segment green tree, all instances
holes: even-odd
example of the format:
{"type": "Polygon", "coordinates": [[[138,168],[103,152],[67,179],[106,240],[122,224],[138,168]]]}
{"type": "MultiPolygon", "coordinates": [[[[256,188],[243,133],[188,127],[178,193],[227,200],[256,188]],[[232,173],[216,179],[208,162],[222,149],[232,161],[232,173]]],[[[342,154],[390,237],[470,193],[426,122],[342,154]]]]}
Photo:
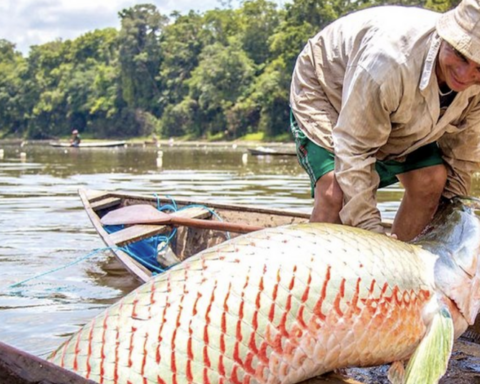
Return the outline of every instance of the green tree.
{"type": "Polygon", "coordinates": [[[203,17],[199,14],[192,11],[184,17],[177,13],[172,14],[175,18],[174,22],[166,27],[161,36],[160,47],[163,59],[160,70],[161,90],[161,97],[160,99],[162,110],[168,105],[180,103],[188,94],[189,90],[186,82],[191,76],[193,69],[197,67],[199,62],[199,56],[205,44],[204,40],[203,17]]]}
{"type": "Polygon", "coordinates": [[[228,110],[234,106],[237,100],[247,92],[255,74],[255,64],[240,47],[236,44],[225,46],[220,43],[216,43],[205,48],[201,55],[201,60],[198,67],[193,71],[192,76],[187,82],[190,88],[190,97],[197,101],[204,119],[202,121],[206,130],[206,135],[214,135],[223,132],[227,129],[225,114],[228,110]]]}
{"type": "Polygon", "coordinates": [[[202,136],[203,132],[202,126],[200,120],[202,118],[197,101],[187,96],[184,100],[177,104],[169,104],[166,108],[162,116],[161,123],[161,130],[160,132],[163,137],[175,137],[188,135],[196,138],[202,136]]]}
{"type": "Polygon", "coordinates": [[[0,137],[3,135],[10,135],[21,136],[26,127],[27,121],[25,117],[25,112],[24,87],[22,79],[26,71],[26,62],[22,55],[15,48],[14,44],[4,39],[0,39],[0,131],[0,137]]]}
{"type": "Polygon", "coordinates": [[[154,114],[158,114],[158,100],[160,95],[158,75],[162,58],[162,54],[160,46],[160,34],[168,21],[167,17],[160,14],[155,6],[150,4],[140,4],[120,12],[121,23],[119,55],[120,71],[120,88],[123,100],[129,108],[134,109],[139,108],[152,111],[154,114]]]}
{"type": "Polygon", "coordinates": [[[32,46],[28,59],[28,70],[27,74],[28,80],[26,84],[26,102],[29,112],[28,129],[27,136],[31,138],[55,138],[68,128],[65,117],[67,114],[67,95],[64,88],[62,88],[64,77],[68,77],[72,65],[65,60],[66,54],[70,46],[70,41],[64,42],[58,40],[38,46],[32,46]]]}
{"type": "Polygon", "coordinates": [[[215,43],[219,43],[223,45],[229,45],[229,38],[238,34],[241,30],[238,17],[238,13],[232,9],[216,9],[205,12],[203,22],[205,45],[210,45],[215,43]]]}
{"type": "Polygon", "coordinates": [[[98,137],[104,137],[110,135],[110,128],[114,123],[115,117],[118,112],[116,106],[118,99],[118,84],[119,80],[118,61],[118,33],[114,28],[100,29],[81,36],[73,41],[67,56],[72,61],[72,68],[71,72],[62,85],[67,91],[67,116],[69,126],[74,127],[98,137]]]}
{"type": "Polygon", "coordinates": [[[253,61],[258,65],[262,65],[273,59],[269,49],[269,40],[278,26],[280,21],[276,3],[265,0],[248,0],[243,3],[241,8],[237,11],[239,22],[239,30],[238,35],[242,48],[253,61]]]}
{"type": "Polygon", "coordinates": [[[76,63],[85,63],[89,62],[94,63],[112,64],[117,62],[118,56],[119,43],[118,34],[116,28],[106,28],[104,29],[97,29],[92,32],[88,32],[72,41],[67,60],[76,63]]]}

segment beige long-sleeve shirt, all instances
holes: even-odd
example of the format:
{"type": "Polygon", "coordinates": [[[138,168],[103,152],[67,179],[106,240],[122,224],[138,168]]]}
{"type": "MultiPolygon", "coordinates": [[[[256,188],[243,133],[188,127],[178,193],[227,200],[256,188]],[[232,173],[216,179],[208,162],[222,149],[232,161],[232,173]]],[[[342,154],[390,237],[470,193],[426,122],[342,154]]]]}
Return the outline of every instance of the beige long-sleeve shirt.
{"type": "Polygon", "coordinates": [[[292,80],[290,101],[293,112],[301,128],[310,139],[335,154],[335,171],[337,180],[344,194],[344,206],[340,213],[341,220],[345,224],[382,232],[380,213],[376,206],[376,192],[380,179],[375,170],[376,159],[402,161],[407,154],[429,143],[438,142],[448,166],[448,180],[444,193],[446,197],[469,194],[472,173],[480,167],[480,86],[473,86],[458,94],[442,116],[440,112],[439,89],[434,67],[441,41],[435,30],[435,24],[439,14],[416,8],[386,6],[363,10],[337,20],[311,39],[298,57],[292,80]]]}

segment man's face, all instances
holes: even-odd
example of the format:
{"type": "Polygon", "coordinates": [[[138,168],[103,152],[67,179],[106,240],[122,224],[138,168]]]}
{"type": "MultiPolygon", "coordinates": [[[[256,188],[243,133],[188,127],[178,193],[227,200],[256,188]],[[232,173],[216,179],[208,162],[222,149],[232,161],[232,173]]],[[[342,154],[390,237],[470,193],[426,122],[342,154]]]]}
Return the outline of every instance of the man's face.
{"type": "Polygon", "coordinates": [[[456,92],[461,92],[473,85],[480,85],[480,64],[477,63],[467,58],[445,41],[443,41],[440,48],[438,59],[436,66],[436,73],[439,84],[444,84],[446,83],[449,88],[456,92]]]}

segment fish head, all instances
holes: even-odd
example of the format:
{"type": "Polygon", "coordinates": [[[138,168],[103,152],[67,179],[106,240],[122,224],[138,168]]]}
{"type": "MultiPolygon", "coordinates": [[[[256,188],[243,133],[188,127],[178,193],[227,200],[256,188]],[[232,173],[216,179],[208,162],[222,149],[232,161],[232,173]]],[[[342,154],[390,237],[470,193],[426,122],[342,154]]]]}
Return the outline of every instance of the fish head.
{"type": "MultiPolygon", "coordinates": [[[[439,256],[435,265],[435,282],[437,287],[450,299],[454,302],[461,314],[469,324],[473,324],[480,308],[480,219],[476,212],[480,207],[480,200],[472,198],[457,197],[442,205],[431,224],[437,226],[435,235],[437,244],[431,251],[439,256]]],[[[429,241],[435,240],[432,236],[429,241]]]]}

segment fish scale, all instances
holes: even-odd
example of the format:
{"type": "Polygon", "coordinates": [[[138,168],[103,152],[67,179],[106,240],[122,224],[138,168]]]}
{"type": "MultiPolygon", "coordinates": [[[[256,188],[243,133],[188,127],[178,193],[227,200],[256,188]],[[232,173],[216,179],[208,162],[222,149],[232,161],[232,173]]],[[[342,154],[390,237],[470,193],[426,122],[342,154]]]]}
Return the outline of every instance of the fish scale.
{"type": "Polygon", "coordinates": [[[434,296],[433,273],[424,262],[435,258],[432,254],[417,247],[357,229],[325,224],[304,224],[269,229],[242,236],[202,252],[143,285],[89,323],[60,348],[51,358],[53,362],[100,383],[295,383],[339,367],[374,365],[407,358],[418,344],[426,329],[421,313],[423,307],[434,296]]]}

